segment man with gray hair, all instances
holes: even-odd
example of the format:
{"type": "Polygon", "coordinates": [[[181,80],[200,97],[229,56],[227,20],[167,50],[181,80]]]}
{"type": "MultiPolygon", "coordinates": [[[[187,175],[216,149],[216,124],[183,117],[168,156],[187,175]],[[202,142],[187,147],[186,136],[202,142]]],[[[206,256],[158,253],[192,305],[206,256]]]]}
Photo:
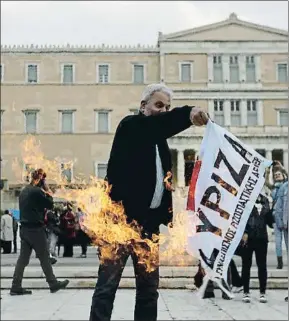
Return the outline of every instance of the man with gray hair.
{"type": "MultiPolygon", "coordinates": [[[[163,84],[151,84],[144,90],[141,100],[139,114],[125,117],[120,123],[116,131],[109,159],[106,180],[111,185],[110,196],[113,201],[122,203],[129,223],[135,220],[142,228],[143,238],[152,238],[153,233],[158,235],[160,224],[169,225],[172,221],[172,189],[170,184],[166,184],[165,176],[172,171],[172,162],[169,148],[166,140],[188,128],[192,125],[201,126],[206,124],[208,120],[208,114],[199,108],[186,106],[170,110],[173,92],[163,84]]],[[[157,321],[157,308],[159,277],[159,271],[158,267],[152,272],[147,272],[144,266],[138,262],[138,257],[131,249],[132,247],[119,245],[116,253],[121,253],[117,259],[99,265],[98,279],[93,296],[90,317],[90,321],[109,321],[111,317],[115,295],[128,257],[132,256],[136,280],[136,300],[134,316],[134,321],[157,321]]],[[[150,256],[150,249],[146,249],[148,256],[150,256]]],[[[101,246],[99,252],[101,258],[101,246]]]]}

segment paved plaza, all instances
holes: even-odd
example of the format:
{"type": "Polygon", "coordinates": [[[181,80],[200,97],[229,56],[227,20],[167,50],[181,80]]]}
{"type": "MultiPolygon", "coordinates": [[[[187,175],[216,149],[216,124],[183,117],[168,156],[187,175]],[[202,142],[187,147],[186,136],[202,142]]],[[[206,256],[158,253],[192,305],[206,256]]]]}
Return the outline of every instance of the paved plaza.
{"type": "MultiPolygon", "coordinates": [[[[288,320],[288,304],[283,300],[288,291],[282,290],[268,290],[268,304],[259,303],[257,290],[252,292],[252,302],[248,304],[241,302],[242,294],[237,294],[234,300],[228,301],[222,299],[219,290],[216,290],[216,299],[210,299],[202,300],[197,297],[196,293],[188,290],[160,290],[158,320],[288,320]]],[[[2,291],[1,310],[1,320],[88,320],[93,290],[64,290],[54,294],[50,294],[49,290],[34,290],[32,296],[14,297],[10,297],[8,290],[2,291]]],[[[133,312],[134,306],[135,290],[130,290],[120,289],[117,293],[112,320],[133,320],[133,312]]]]}

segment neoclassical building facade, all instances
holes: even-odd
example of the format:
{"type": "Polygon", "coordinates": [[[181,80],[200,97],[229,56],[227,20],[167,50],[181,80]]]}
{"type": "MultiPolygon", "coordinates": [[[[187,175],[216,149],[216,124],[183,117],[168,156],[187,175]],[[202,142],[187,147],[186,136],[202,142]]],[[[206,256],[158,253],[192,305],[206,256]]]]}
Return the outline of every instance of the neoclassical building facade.
{"type": "MultiPolygon", "coordinates": [[[[47,158],[59,160],[59,169],[63,172],[65,163],[74,162],[70,169],[65,168],[65,174],[73,183],[73,179],[79,172],[87,177],[91,175],[104,176],[114,134],[119,121],[128,114],[137,112],[142,91],[147,84],[163,82],[174,90],[173,106],[194,105],[205,108],[216,122],[230,131],[269,159],[279,159],[288,169],[288,31],[271,28],[238,19],[237,14],[231,14],[226,20],[200,27],[171,34],[159,33],[158,42],[155,46],[147,47],[139,45],[134,47],[126,46],[114,47],[104,46],[76,46],[68,45],[64,47],[31,45],[27,46],[1,46],[1,177],[5,181],[2,200],[7,207],[12,201],[14,191],[21,185],[15,174],[11,165],[14,158],[21,157],[19,147],[29,134],[36,135],[47,158]]],[[[199,151],[204,129],[193,127],[169,139],[174,165],[174,181],[176,186],[181,187],[188,185],[192,168],[199,151]]],[[[28,164],[23,164],[23,183],[26,179],[28,164]]]]}

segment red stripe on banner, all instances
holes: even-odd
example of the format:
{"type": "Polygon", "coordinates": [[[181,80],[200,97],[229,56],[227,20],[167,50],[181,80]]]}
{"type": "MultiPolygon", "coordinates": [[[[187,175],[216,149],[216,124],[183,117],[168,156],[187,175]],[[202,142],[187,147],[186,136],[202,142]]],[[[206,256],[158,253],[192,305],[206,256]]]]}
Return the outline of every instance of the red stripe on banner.
{"type": "Polygon", "coordinates": [[[199,160],[198,159],[195,163],[191,178],[189,190],[188,194],[187,205],[187,210],[195,211],[195,191],[196,185],[200,170],[202,162],[199,160]]]}

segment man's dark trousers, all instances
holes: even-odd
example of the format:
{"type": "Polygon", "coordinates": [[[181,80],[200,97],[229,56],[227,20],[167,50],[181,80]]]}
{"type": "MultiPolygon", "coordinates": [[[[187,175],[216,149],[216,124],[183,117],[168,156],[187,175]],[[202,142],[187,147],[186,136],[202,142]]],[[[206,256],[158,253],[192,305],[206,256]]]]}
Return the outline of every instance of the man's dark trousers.
{"type": "MultiPolygon", "coordinates": [[[[131,254],[133,262],[136,280],[136,300],[134,316],[135,321],[157,321],[157,309],[159,277],[159,270],[158,266],[153,272],[147,272],[145,266],[138,263],[137,255],[130,248],[123,246],[118,246],[118,259],[107,261],[99,266],[98,278],[94,293],[93,295],[90,316],[90,321],[110,321],[116,292],[118,288],[122,273],[128,258],[131,254]]],[[[101,248],[100,250],[100,258],[101,256],[101,248]]]]}
{"type": "Polygon", "coordinates": [[[46,280],[50,287],[58,281],[55,276],[51,265],[47,243],[47,239],[46,235],[45,228],[41,226],[39,227],[34,227],[20,226],[20,232],[21,244],[20,253],[19,257],[17,261],[13,277],[12,288],[17,289],[22,287],[22,281],[25,267],[29,264],[30,257],[33,249],[34,249],[37,257],[39,258],[42,269],[46,277],[46,280]]]}

